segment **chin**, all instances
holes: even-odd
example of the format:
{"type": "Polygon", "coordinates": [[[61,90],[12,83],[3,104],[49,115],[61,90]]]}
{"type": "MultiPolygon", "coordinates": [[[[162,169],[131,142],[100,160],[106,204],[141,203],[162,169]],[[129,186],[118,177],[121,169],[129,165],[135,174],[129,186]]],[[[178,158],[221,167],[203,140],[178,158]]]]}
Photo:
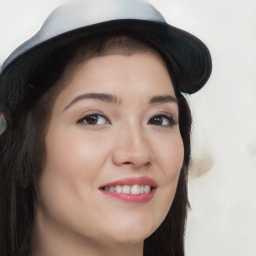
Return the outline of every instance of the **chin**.
{"type": "Polygon", "coordinates": [[[117,243],[128,244],[134,244],[142,242],[148,237],[155,232],[155,231],[158,227],[158,226],[146,224],[141,223],[139,224],[131,224],[126,226],[122,225],[118,225],[117,229],[111,231],[113,232],[111,235],[112,239],[116,241],[117,243]]]}

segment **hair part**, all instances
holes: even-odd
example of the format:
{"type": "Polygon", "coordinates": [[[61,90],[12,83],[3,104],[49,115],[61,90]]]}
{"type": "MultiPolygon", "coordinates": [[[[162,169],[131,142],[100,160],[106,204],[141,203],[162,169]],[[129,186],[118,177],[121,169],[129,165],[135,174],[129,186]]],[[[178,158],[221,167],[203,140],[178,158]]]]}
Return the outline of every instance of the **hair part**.
{"type": "MultiPolygon", "coordinates": [[[[31,235],[34,218],[34,210],[38,180],[46,157],[44,140],[55,99],[60,92],[64,89],[76,67],[81,63],[92,58],[116,54],[130,56],[136,53],[158,54],[153,47],[142,41],[127,35],[115,35],[96,38],[81,40],[38,57],[38,61],[31,71],[24,96],[11,115],[7,117],[8,129],[0,138],[0,246],[0,250],[3,255],[14,256],[24,256],[29,254],[31,242],[31,235]]],[[[184,256],[184,240],[185,224],[188,206],[187,187],[187,177],[190,160],[190,145],[191,115],[189,107],[183,95],[177,89],[172,78],[179,107],[179,124],[184,146],[184,160],[174,200],[165,220],[153,234],[144,241],[144,256],[172,256],[184,256]]],[[[170,67],[166,64],[171,75],[170,67]]]]}

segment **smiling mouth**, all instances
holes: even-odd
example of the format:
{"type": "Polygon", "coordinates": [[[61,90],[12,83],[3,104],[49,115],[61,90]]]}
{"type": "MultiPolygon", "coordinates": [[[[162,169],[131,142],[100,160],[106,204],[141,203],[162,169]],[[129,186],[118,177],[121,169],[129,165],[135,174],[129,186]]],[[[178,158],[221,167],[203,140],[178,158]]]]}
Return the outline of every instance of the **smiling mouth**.
{"type": "Polygon", "coordinates": [[[157,183],[151,178],[149,177],[143,176],[145,177],[129,177],[114,181],[107,184],[102,185],[99,189],[103,194],[103,195],[129,203],[147,203],[153,198],[158,187],[157,183]]]}
{"type": "Polygon", "coordinates": [[[102,187],[99,189],[106,191],[114,193],[132,194],[135,195],[146,194],[150,193],[153,189],[154,188],[150,185],[140,185],[134,184],[136,185],[122,185],[108,186],[102,187]]]}

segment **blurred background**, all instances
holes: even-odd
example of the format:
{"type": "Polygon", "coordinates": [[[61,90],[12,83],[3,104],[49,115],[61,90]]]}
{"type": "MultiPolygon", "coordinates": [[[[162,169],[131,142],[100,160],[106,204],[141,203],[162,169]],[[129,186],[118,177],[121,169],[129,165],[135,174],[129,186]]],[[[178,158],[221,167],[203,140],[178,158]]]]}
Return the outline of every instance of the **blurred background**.
{"type": "MultiPolygon", "coordinates": [[[[256,0],[150,0],[161,11],[169,23],[188,31],[200,38],[209,47],[213,61],[213,73],[206,87],[194,95],[187,97],[193,111],[193,146],[192,155],[193,159],[189,179],[189,197],[191,208],[188,216],[186,238],[186,256],[256,256],[256,94],[256,0]]],[[[49,13],[64,0],[0,0],[0,65],[11,52],[24,41],[36,33],[49,13]]]]}

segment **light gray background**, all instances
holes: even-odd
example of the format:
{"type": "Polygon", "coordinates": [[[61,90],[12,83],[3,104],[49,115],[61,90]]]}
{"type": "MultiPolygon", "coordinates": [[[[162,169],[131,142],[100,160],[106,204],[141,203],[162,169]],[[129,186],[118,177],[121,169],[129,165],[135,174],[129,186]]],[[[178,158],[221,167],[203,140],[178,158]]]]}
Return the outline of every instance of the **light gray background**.
{"type": "MultiPolygon", "coordinates": [[[[192,209],[189,213],[186,237],[186,256],[256,256],[256,122],[256,0],[152,0],[151,2],[162,12],[169,23],[189,31],[204,41],[211,51],[213,60],[213,73],[207,85],[203,90],[188,98],[193,112],[194,123],[193,136],[193,162],[189,179],[189,196],[192,209]]],[[[64,0],[0,0],[0,63],[20,44],[38,30],[48,13],[64,0]]]]}

